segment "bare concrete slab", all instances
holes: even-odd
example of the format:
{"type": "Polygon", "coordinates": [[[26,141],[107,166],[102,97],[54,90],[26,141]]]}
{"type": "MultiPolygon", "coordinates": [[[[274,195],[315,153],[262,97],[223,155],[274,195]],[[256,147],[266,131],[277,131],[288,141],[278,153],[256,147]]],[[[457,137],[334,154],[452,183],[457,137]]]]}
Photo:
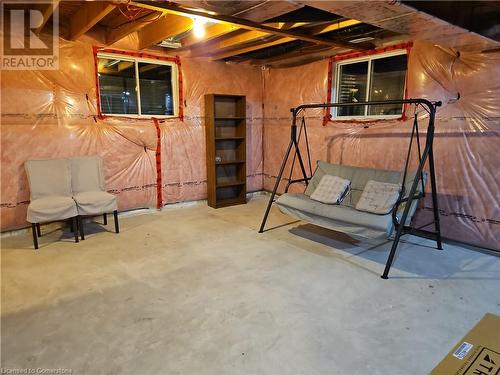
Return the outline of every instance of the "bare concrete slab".
{"type": "Polygon", "coordinates": [[[122,217],[120,235],[112,233],[112,226],[91,225],[86,241],[74,244],[70,233],[55,230],[42,236],[40,251],[33,252],[29,233],[3,238],[1,256],[2,368],[68,368],[77,374],[427,374],[463,335],[487,312],[500,314],[500,258],[446,244],[444,252],[435,250],[432,242],[414,237],[405,238],[388,281],[380,278],[390,245],[383,241],[358,241],[334,232],[297,222],[273,209],[268,226],[277,228],[259,235],[257,231],[266,203],[266,197],[256,197],[246,205],[214,210],[203,204],[170,208],[146,215],[122,217]]]}

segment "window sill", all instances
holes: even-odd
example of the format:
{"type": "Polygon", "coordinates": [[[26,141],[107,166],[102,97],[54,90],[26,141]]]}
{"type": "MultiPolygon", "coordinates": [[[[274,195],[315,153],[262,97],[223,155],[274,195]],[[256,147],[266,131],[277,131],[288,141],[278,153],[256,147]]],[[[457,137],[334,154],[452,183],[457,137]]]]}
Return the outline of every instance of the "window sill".
{"type": "Polygon", "coordinates": [[[147,116],[143,115],[121,114],[112,114],[102,113],[101,112],[100,117],[116,118],[131,119],[143,120],[162,119],[171,119],[180,118],[180,116],[178,115],[149,115],[147,116]]]}
{"type": "Polygon", "coordinates": [[[333,117],[329,120],[332,121],[346,121],[357,120],[361,121],[380,120],[392,120],[401,118],[404,115],[400,114],[396,114],[398,115],[393,115],[361,116],[343,116],[333,117]]]}

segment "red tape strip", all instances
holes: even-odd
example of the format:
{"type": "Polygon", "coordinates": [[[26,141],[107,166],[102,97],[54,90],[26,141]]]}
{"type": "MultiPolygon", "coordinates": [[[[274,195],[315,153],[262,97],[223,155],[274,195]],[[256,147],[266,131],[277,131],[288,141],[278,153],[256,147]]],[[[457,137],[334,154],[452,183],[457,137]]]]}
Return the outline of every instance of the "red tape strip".
{"type": "Polygon", "coordinates": [[[161,131],[160,127],[159,122],[156,118],[152,118],[156,129],[157,135],[157,140],[156,155],[155,153],[156,159],[156,167],[157,177],[156,181],[157,191],[157,208],[160,209],[163,207],[162,186],[162,180],[161,157],[161,131]]]}

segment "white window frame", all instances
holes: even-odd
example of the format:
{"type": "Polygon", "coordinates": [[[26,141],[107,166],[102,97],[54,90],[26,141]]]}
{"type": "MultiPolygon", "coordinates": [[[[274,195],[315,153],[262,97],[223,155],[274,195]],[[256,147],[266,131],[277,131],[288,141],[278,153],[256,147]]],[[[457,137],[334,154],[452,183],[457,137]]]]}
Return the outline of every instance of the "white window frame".
{"type": "Polygon", "coordinates": [[[124,54],[119,54],[99,52],[97,54],[97,59],[101,58],[116,59],[122,61],[129,61],[134,62],[136,79],[136,91],[138,110],[138,114],[117,114],[105,113],[102,111],[102,107],[100,89],[99,76],[96,77],[98,84],[99,92],[96,94],[99,95],[99,109],[100,113],[106,116],[123,117],[143,119],[160,118],[174,118],[179,116],[179,78],[178,65],[174,62],[150,58],[135,57],[124,54]],[[141,115],[141,108],[140,85],[139,78],[138,63],[150,63],[158,65],[171,66],[172,93],[174,114],[172,115],[141,115]]]}
{"type": "MultiPolygon", "coordinates": [[[[364,57],[349,59],[337,62],[335,68],[335,74],[332,87],[332,97],[336,104],[339,100],[339,91],[341,66],[345,65],[367,61],[368,65],[367,90],[366,91],[365,101],[368,101],[371,87],[372,73],[372,62],[379,59],[389,57],[408,54],[407,53],[406,49],[397,50],[364,57]]],[[[351,116],[337,116],[337,109],[341,107],[331,107],[331,113],[332,119],[337,120],[379,119],[391,119],[400,118],[403,114],[387,115],[368,115],[369,106],[365,106],[365,115],[351,116]]],[[[405,82],[403,90],[403,100],[406,90],[407,81],[405,75],[405,82]]],[[[404,111],[403,104],[400,105],[404,111]]]]}

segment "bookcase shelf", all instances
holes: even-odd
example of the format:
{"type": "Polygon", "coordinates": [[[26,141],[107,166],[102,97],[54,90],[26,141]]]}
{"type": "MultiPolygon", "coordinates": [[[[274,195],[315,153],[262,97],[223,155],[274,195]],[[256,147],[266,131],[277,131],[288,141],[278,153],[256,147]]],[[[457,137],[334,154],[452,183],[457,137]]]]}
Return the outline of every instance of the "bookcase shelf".
{"type": "Polygon", "coordinates": [[[209,94],[205,96],[205,117],[207,161],[207,179],[208,201],[209,206],[216,208],[246,203],[246,105],[245,96],[209,94]]]}

